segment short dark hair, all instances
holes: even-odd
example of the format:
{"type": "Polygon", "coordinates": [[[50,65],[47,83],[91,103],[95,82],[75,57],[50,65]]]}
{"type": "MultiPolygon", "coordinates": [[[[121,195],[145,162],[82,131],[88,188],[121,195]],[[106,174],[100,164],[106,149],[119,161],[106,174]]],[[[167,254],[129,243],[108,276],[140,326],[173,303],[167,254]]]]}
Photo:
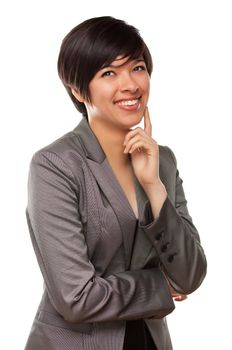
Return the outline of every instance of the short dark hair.
{"type": "Polygon", "coordinates": [[[88,119],[87,112],[84,104],[78,101],[73,95],[71,89],[77,90],[86,100],[90,101],[89,88],[89,83],[98,71],[103,67],[111,63],[120,55],[129,59],[135,59],[141,57],[144,59],[149,75],[152,73],[152,58],[148,48],[136,28],[128,24],[124,21],[108,16],[102,16],[89,19],[81,23],[72,29],[65,37],[62,42],[58,59],[58,74],[64,85],[75,106],[80,113],[88,119]]]}

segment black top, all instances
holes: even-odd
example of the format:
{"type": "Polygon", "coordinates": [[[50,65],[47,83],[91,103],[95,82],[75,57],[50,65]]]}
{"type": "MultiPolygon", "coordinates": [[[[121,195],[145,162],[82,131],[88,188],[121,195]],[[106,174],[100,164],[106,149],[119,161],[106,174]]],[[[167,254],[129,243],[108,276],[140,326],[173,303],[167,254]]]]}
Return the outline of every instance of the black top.
{"type": "Polygon", "coordinates": [[[148,329],[145,322],[142,320],[131,320],[126,322],[126,331],[125,335],[124,342],[123,350],[157,350],[157,347],[156,347],[148,329]]]}

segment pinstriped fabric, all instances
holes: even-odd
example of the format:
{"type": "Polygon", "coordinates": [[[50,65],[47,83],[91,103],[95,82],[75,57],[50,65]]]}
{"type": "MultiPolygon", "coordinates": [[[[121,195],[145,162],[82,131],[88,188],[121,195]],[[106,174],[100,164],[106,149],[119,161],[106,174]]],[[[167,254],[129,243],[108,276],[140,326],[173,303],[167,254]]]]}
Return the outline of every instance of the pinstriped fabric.
{"type": "MultiPolygon", "coordinates": [[[[90,160],[88,160],[88,164],[90,167],[99,187],[103,191],[105,196],[108,200],[107,208],[111,211],[111,218],[116,217],[117,219],[117,235],[122,233],[122,239],[125,253],[124,258],[125,270],[129,267],[133,244],[134,237],[137,223],[136,218],[132,209],[127,199],[108,162],[107,158],[100,164],[97,164],[90,160]]],[[[112,239],[112,232],[111,231],[110,239],[112,239]]],[[[105,225],[101,226],[105,228],[105,225]]],[[[97,195],[98,199],[100,197],[97,195]]]]}
{"type": "Polygon", "coordinates": [[[164,317],[175,308],[166,281],[159,267],[161,260],[181,287],[186,281],[181,279],[177,273],[182,265],[182,272],[194,279],[188,282],[195,288],[203,280],[205,267],[197,232],[188,213],[180,179],[176,178],[177,170],[171,154],[168,148],[160,147],[160,176],[168,191],[169,195],[161,211],[161,215],[157,221],[153,219],[148,200],[137,182],[136,190],[140,217],[137,221],[127,199],[114,174],[99,143],[88,125],[84,118],[76,129],[36,153],[31,161],[28,184],[28,199],[27,214],[28,226],[36,256],[45,282],[45,289],[25,349],[30,350],[44,349],[69,350],[75,349],[82,350],[122,350],[126,320],[144,318],[159,350],[172,350],[168,329],[164,317]],[[155,237],[167,236],[172,243],[170,247],[172,252],[184,250],[177,258],[167,263],[170,252],[160,254],[160,243],[155,237]],[[185,256],[194,261],[193,265],[185,264],[185,256]],[[165,233],[165,226],[168,221],[172,223],[165,233]],[[183,222],[188,222],[188,226],[183,229],[183,222]],[[185,219],[180,221],[180,215],[185,219]],[[152,316],[156,319],[146,319],[152,316]]]}
{"type": "Polygon", "coordinates": [[[115,350],[122,349],[123,347],[124,336],[125,328],[125,323],[123,322],[109,322],[101,324],[102,323],[95,323],[93,329],[93,333],[89,336],[85,334],[84,337],[84,345],[86,349],[90,349],[92,350],[96,349],[103,350],[108,350],[110,349],[115,350]]]}
{"type": "Polygon", "coordinates": [[[35,320],[31,331],[31,335],[28,340],[26,347],[26,349],[35,350],[75,350],[84,349],[84,342],[83,335],[80,333],[73,332],[69,330],[57,327],[47,324],[46,325],[40,322],[35,320]]]}

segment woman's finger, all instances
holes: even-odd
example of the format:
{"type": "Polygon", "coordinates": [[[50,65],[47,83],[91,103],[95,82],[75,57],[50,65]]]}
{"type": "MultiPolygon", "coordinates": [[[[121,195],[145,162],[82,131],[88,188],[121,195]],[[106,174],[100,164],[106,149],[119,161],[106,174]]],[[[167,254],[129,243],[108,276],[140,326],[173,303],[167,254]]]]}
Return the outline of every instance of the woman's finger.
{"type": "Polygon", "coordinates": [[[136,127],[138,128],[134,129],[127,133],[127,134],[124,140],[123,146],[125,146],[125,150],[127,148],[129,149],[133,143],[139,139],[146,138],[144,139],[148,139],[147,140],[151,138],[146,134],[146,132],[140,127],[136,127]]]}
{"type": "Polygon", "coordinates": [[[140,151],[141,153],[142,149],[145,149],[145,144],[143,140],[138,140],[140,141],[135,142],[131,147],[129,151],[129,153],[133,153],[136,149],[139,153],[140,151]]]}
{"type": "Polygon", "coordinates": [[[141,140],[141,135],[139,134],[137,134],[133,136],[127,143],[124,150],[124,153],[127,153],[135,143],[141,140]]]}
{"type": "Polygon", "coordinates": [[[150,136],[152,136],[152,126],[150,118],[150,116],[149,112],[148,107],[145,108],[144,117],[144,130],[146,133],[147,134],[150,136]]]}
{"type": "Polygon", "coordinates": [[[179,295],[176,297],[174,297],[174,300],[177,301],[182,301],[187,299],[187,295],[179,295]]]}

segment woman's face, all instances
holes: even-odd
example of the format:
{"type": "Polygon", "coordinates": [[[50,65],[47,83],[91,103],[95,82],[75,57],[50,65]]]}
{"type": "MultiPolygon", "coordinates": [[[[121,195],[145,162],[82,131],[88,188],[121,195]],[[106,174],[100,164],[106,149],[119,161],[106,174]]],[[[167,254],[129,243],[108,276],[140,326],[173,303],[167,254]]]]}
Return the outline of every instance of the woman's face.
{"type": "Polygon", "coordinates": [[[91,122],[91,118],[99,118],[102,122],[110,124],[120,128],[127,129],[139,123],[142,119],[145,108],[147,105],[149,94],[150,78],[146,68],[146,65],[143,59],[129,60],[127,58],[120,56],[108,66],[98,71],[91,81],[89,85],[90,99],[92,103],[84,102],[88,112],[88,117],[91,122]]]}

